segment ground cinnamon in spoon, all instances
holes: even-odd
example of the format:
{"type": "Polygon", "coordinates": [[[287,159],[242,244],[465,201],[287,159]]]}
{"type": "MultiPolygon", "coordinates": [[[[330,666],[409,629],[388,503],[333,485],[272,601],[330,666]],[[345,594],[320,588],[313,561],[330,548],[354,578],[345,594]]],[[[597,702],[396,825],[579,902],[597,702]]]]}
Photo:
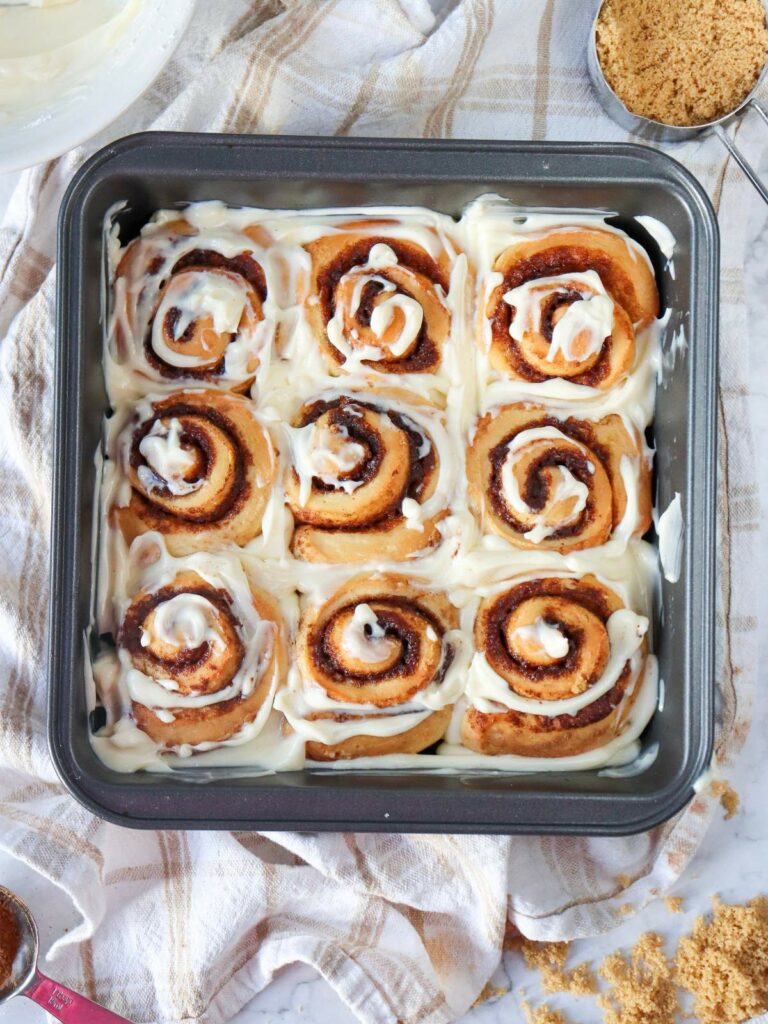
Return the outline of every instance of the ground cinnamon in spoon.
{"type": "Polygon", "coordinates": [[[11,907],[5,902],[0,899],[0,990],[4,988],[12,978],[13,967],[20,945],[20,935],[16,917],[11,907]]]}
{"type": "Polygon", "coordinates": [[[604,0],[596,27],[597,56],[608,83],[631,112],[666,124],[686,126],[704,124],[721,117],[738,107],[754,86],[768,55],[768,32],[762,0],[604,0]]]}

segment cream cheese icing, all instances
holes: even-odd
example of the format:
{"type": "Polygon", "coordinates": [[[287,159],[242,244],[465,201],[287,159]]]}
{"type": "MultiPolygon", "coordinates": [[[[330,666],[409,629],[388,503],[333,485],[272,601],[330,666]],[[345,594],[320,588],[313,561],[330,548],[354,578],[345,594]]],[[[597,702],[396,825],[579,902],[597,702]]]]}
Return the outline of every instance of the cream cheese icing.
{"type": "MultiPolygon", "coordinates": [[[[361,446],[343,431],[288,426],[304,402],[351,396],[403,415],[420,437],[419,458],[434,446],[441,465],[433,494],[423,503],[405,497],[400,510],[411,530],[423,530],[423,522],[440,513],[441,544],[403,563],[375,559],[362,568],[369,573],[399,572],[428,589],[442,589],[460,611],[461,626],[442,637],[452,660],[445,675],[406,703],[388,709],[333,701],[322,687],[306,684],[293,663],[260,719],[214,749],[198,747],[161,755],[126,712],[133,694],[121,665],[105,653],[94,670],[98,697],[110,709],[108,727],[93,739],[100,757],[120,771],[238,764],[251,771],[302,767],[305,740],[334,744],[354,735],[398,735],[440,708],[453,706],[453,723],[437,754],[398,755],[336,763],[332,769],[383,768],[528,771],[585,769],[625,763],[638,755],[638,739],[657,702],[657,678],[652,655],[641,672],[640,646],[648,628],[658,572],[655,551],[633,536],[638,516],[638,459],[651,459],[650,450],[621,460],[620,472],[627,496],[627,511],[607,545],[569,554],[515,549],[502,538],[484,534],[469,509],[462,465],[477,417],[511,401],[544,404],[556,415],[598,419],[615,412],[640,436],[651,420],[666,319],[637,330],[634,363],[617,386],[603,391],[558,379],[539,384],[510,380],[490,368],[484,344],[475,343],[476,312],[496,284],[491,268],[498,251],[520,239],[591,225],[622,234],[599,214],[523,211],[496,197],[484,197],[470,205],[459,222],[429,210],[389,207],[291,212],[228,208],[219,202],[194,203],[181,214],[194,231],[166,261],[203,244],[227,257],[242,251],[244,230],[254,228],[269,244],[249,243],[268,282],[257,373],[250,394],[259,416],[275,430],[281,481],[292,466],[305,501],[313,478],[353,493],[359,482],[343,478],[361,459],[361,446]],[[447,251],[451,259],[450,287],[440,298],[451,315],[450,333],[436,373],[382,374],[362,364],[367,352],[336,338],[346,357],[343,377],[331,376],[303,314],[310,270],[305,244],[369,219],[378,235],[415,242],[434,258],[447,251]],[[627,607],[610,618],[611,660],[589,692],[561,702],[529,701],[490,678],[473,646],[472,627],[479,597],[508,580],[529,573],[596,574],[618,592],[627,607]],[[622,734],[588,754],[565,759],[478,756],[459,746],[457,724],[467,701],[488,707],[509,701],[544,714],[539,705],[581,707],[605,691],[627,662],[638,671],[638,694],[622,734]],[[288,737],[274,726],[282,714],[293,729],[288,737]],[[341,713],[339,719],[307,717],[328,711],[341,713]]],[[[260,537],[244,547],[179,560],[214,571],[219,559],[229,560],[279,599],[291,638],[298,622],[297,593],[306,607],[315,607],[361,570],[361,566],[300,563],[289,552],[293,521],[279,486],[269,498],[260,537]]],[[[378,242],[369,252],[366,265],[352,271],[351,305],[361,302],[363,282],[379,278],[384,295],[371,316],[371,332],[396,355],[410,344],[421,326],[420,313],[382,274],[398,262],[392,246],[378,242]],[[393,342],[388,331],[395,322],[401,329],[393,342]]],[[[554,325],[552,355],[585,359],[610,331],[613,303],[594,271],[564,276],[585,292],[554,325]]],[[[115,631],[145,545],[163,546],[156,536],[139,538],[131,548],[109,527],[101,556],[97,605],[100,632],[115,631]]],[[[108,423],[108,439],[131,417],[130,404],[159,386],[142,382],[135,363],[117,358],[113,340],[124,296],[117,291],[110,312],[104,359],[108,388],[116,413],[108,423]]],[[[183,315],[175,334],[204,309],[216,331],[230,332],[243,315],[238,289],[203,276],[174,306],[183,315]]],[[[177,429],[171,421],[144,438],[146,463],[169,488],[194,486],[177,429]]],[[[349,654],[375,662],[389,642],[368,604],[357,606],[343,638],[349,654]]],[[[579,516],[588,488],[560,466],[553,499],[567,520],[579,516]]],[[[541,619],[519,638],[557,656],[567,640],[541,619]]],[[[108,458],[102,470],[102,504],[126,500],[124,480],[108,458]]],[[[512,505],[525,505],[514,475],[517,437],[510,448],[504,474],[505,495],[512,505]]],[[[158,212],[142,234],[150,239],[181,217],[178,210],[158,212]]],[[[124,253],[112,230],[105,233],[111,277],[124,253]]],[[[198,636],[203,627],[199,609],[187,608],[181,622],[186,634],[198,636]]],[[[174,710],[155,700],[157,687],[174,699],[174,690],[156,683],[149,698],[160,714],[174,710]]],[[[630,241],[635,260],[649,262],[643,248],[630,241]]],[[[519,316],[525,294],[509,295],[519,316]]],[[[547,525],[535,522],[531,534],[546,536],[547,525]]],[[[543,441],[548,427],[529,431],[543,441]]],[[[167,570],[172,563],[166,552],[160,559],[167,570]]],[[[547,286],[566,286],[555,278],[547,286]]]]}

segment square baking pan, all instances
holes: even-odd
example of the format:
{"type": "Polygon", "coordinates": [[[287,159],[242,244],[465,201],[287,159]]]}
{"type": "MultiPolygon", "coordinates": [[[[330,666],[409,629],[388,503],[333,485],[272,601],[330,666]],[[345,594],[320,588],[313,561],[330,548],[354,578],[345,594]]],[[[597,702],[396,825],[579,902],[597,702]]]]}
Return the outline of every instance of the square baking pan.
{"type": "Polygon", "coordinates": [[[59,220],[54,484],[48,672],[50,748],[58,773],[73,795],[98,816],[131,827],[517,833],[630,834],[663,822],[683,807],[712,754],[713,688],[718,233],[715,215],[703,189],[685,169],[661,152],[638,145],[219,136],[206,134],[149,133],[121,139],[100,151],[76,174],[63,201],[59,220]],[[678,583],[663,582],[653,624],[664,700],[642,740],[658,752],[646,769],[634,774],[587,772],[526,774],[307,770],[255,776],[244,770],[187,768],[163,774],[118,774],[102,765],[90,746],[85,674],[93,569],[95,462],[108,405],[101,368],[104,304],[104,220],[116,203],[122,243],[135,236],[155,210],[207,199],[268,208],[298,208],[379,204],[424,205],[455,216],[472,197],[493,191],[524,207],[616,211],[618,225],[646,245],[654,261],[664,303],[674,310],[666,336],[677,341],[665,350],[655,421],[657,507],[664,509],[680,491],[685,527],[683,566],[678,583]],[[676,238],[673,274],[635,216],[651,215],[667,225],[676,238]]]}

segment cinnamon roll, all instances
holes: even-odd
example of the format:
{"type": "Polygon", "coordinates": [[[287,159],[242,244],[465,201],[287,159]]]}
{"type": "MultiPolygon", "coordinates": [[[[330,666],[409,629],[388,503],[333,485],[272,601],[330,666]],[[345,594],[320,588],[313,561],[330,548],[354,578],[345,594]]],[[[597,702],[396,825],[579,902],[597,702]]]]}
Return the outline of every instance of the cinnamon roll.
{"type": "Polygon", "coordinates": [[[385,574],[371,578],[359,576],[349,581],[320,606],[306,612],[301,621],[296,646],[296,665],[275,703],[292,728],[307,738],[306,751],[308,759],[325,761],[397,753],[417,753],[436,743],[443,735],[450,719],[451,705],[461,691],[466,662],[465,645],[458,627],[458,612],[445,595],[399,575],[385,574]]]}
{"type": "Polygon", "coordinates": [[[277,476],[278,455],[269,434],[247,399],[226,392],[189,390],[137,404],[131,419],[117,438],[114,455],[124,479],[117,498],[114,514],[126,541],[153,529],[164,535],[169,552],[178,555],[224,543],[243,545],[260,534],[264,512],[277,476]]]}
{"type": "Polygon", "coordinates": [[[610,388],[631,370],[635,356],[635,329],[650,323],[659,313],[659,296],[651,264],[643,250],[624,234],[599,227],[563,227],[510,244],[495,260],[484,312],[490,335],[490,364],[511,378],[536,383],[557,378],[599,389],[610,388]]]}
{"type": "Polygon", "coordinates": [[[359,563],[375,558],[379,560],[402,560],[434,547],[440,539],[438,523],[447,513],[455,468],[442,415],[425,401],[399,391],[383,392],[334,392],[303,405],[288,431],[292,464],[286,483],[286,497],[297,525],[291,547],[296,557],[315,562],[359,563]]]}
{"type": "Polygon", "coordinates": [[[502,536],[517,548],[569,552],[602,545],[614,536],[623,542],[648,530],[651,520],[650,461],[639,433],[615,413],[595,422],[573,417],[559,418],[544,408],[514,403],[485,415],[479,422],[467,456],[467,475],[471,507],[484,528],[502,536]]]}
{"type": "Polygon", "coordinates": [[[305,304],[306,319],[322,350],[331,373],[375,371],[386,374],[429,374],[438,371],[451,328],[451,316],[446,299],[449,293],[452,257],[437,230],[422,224],[415,240],[405,235],[397,219],[380,218],[349,222],[305,245],[311,257],[311,286],[305,304]]]}
{"type": "Polygon", "coordinates": [[[461,723],[461,740],[468,748],[487,755],[508,754],[539,757],[559,757],[578,754],[606,744],[620,733],[641,687],[646,660],[648,619],[627,607],[615,591],[592,575],[542,574],[500,583],[480,604],[474,627],[475,649],[467,685],[468,707],[461,723]]]}
{"type": "Polygon", "coordinates": [[[286,672],[286,637],[279,607],[271,597],[250,583],[237,559],[222,554],[215,560],[201,555],[189,560],[190,568],[177,568],[137,591],[125,609],[116,639],[120,676],[136,726],[164,750],[184,748],[203,749],[229,740],[248,725],[257,728],[271,711],[273,691],[286,672]]]}
{"type": "Polygon", "coordinates": [[[122,252],[113,280],[110,350],[119,368],[133,372],[141,384],[177,386],[184,383],[216,385],[245,392],[251,384],[262,360],[268,356],[275,331],[274,314],[269,312],[266,250],[272,239],[260,225],[240,227],[228,221],[209,228],[191,222],[183,214],[151,223],[122,252]]]}

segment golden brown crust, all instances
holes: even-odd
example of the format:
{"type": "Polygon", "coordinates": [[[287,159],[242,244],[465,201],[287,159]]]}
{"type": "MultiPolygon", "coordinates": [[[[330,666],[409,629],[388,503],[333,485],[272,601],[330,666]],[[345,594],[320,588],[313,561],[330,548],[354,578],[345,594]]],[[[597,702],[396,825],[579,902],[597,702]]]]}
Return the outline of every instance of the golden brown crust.
{"type": "MultiPolygon", "coordinates": [[[[650,323],[659,313],[659,296],[653,272],[647,262],[633,250],[623,236],[598,228],[563,228],[510,246],[497,257],[492,270],[503,278],[489,296],[484,313],[490,323],[491,337],[491,364],[512,378],[539,383],[552,377],[564,377],[575,383],[603,389],[609,388],[631,369],[635,348],[634,326],[650,323]],[[584,272],[594,270],[614,302],[612,333],[595,355],[579,363],[548,362],[550,336],[532,332],[520,343],[509,334],[514,310],[503,298],[506,293],[525,284],[544,278],[584,272]]],[[[546,285],[542,285],[542,313],[551,307],[553,299],[546,285]]],[[[575,295],[556,298],[558,303],[566,303],[579,296],[575,295]]]]}
{"type": "Polygon", "coordinates": [[[128,505],[115,507],[115,516],[128,544],[138,535],[153,530],[163,533],[170,554],[180,556],[229,542],[242,546],[260,534],[264,510],[277,474],[276,449],[267,431],[256,418],[252,403],[228,392],[206,390],[178,392],[153,403],[151,416],[129,426],[128,476],[133,490],[128,505]],[[195,460],[188,477],[193,481],[201,481],[201,487],[185,495],[174,495],[160,482],[153,488],[145,486],[139,473],[140,466],[148,467],[139,447],[144,437],[159,423],[166,430],[173,420],[180,425],[182,444],[195,460]]]}
{"type": "Polygon", "coordinates": [[[376,757],[394,754],[418,754],[441,740],[444,735],[450,721],[452,707],[447,707],[433,713],[412,728],[398,735],[381,737],[361,735],[351,737],[337,744],[324,744],[317,741],[309,741],[306,745],[306,755],[309,760],[320,761],[332,761],[366,757],[376,757]]]}
{"type": "Polygon", "coordinates": [[[627,496],[621,472],[622,459],[627,458],[636,466],[638,510],[633,536],[641,536],[651,525],[651,473],[639,435],[632,436],[620,416],[614,414],[597,421],[554,417],[546,408],[513,403],[481,418],[467,453],[467,473],[471,508],[484,529],[497,533],[518,548],[534,550],[576,551],[606,543],[626,512],[627,496]],[[533,511],[529,514],[512,508],[502,489],[502,473],[510,442],[524,431],[549,427],[557,429],[565,437],[533,439],[521,448],[513,470],[520,493],[533,511]],[[574,500],[555,501],[561,465],[588,491],[584,511],[574,517],[574,500]],[[525,537],[540,516],[545,516],[550,534],[535,541],[525,537]]]}
{"type": "MultiPolygon", "coordinates": [[[[520,582],[481,602],[475,624],[475,643],[477,650],[483,652],[493,670],[520,696],[543,700],[559,700],[584,692],[601,677],[609,652],[606,624],[611,614],[624,606],[615,592],[590,574],[580,578],[542,577],[520,582]],[[527,652],[510,644],[512,629],[531,624],[540,618],[557,627],[570,643],[565,658],[529,657],[527,652]]],[[[533,757],[559,757],[575,755],[596,748],[618,735],[637,697],[643,665],[633,673],[628,661],[617,682],[609,691],[574,714],[563,714],[551,717],[513,710],[487,713],[470,706],[461,723],[462,744],[479,753],[492,755],[509,754],[533,757]]]]}

